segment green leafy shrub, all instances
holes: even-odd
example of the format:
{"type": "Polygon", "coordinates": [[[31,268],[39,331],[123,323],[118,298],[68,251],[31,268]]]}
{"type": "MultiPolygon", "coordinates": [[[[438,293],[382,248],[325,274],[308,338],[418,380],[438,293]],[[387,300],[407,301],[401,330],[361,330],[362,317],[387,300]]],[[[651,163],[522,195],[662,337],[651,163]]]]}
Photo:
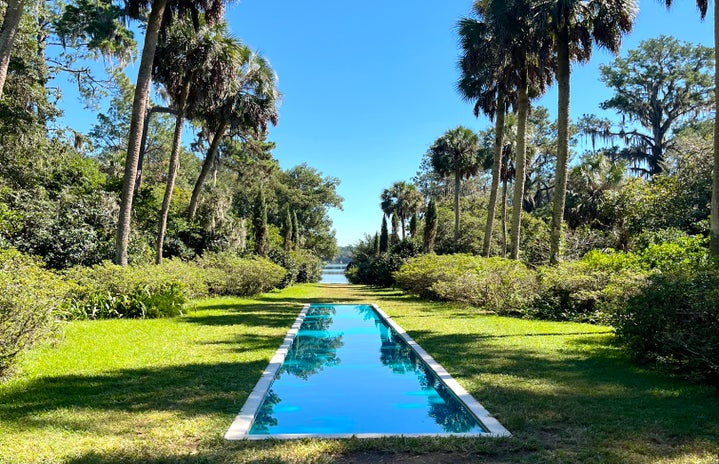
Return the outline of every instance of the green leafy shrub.
{"type": "Polygon", "coordinates": [[[300,251],[294,252],[298,266],[297,283],[316,283],[320,281],[322,273],[323,265],[322,260],[311,252],[304,250],[298,250],[300,251]]]}
{"type": "Polygon", "coordinates": [[[120,266],[107,262],[91,267],[77,267],[64,272],[67,279],[74,284],[70,292],[68,311],[70,317],[82,319],[123,318],[144,318],[171,317],[181,314],[184,304],[188,301],[190,293],[183,282],[162,266],[120,266]]]}
{"type": "Polygon", "coordinates": [[[43,269],[41,261],[14,250],[1,250],[0,255],[0,377],[5,375],[20,352],[30,346],[49,331],[55,316],[63,301],[68,287],[60,277],[47,270],[43,269]]]}
{"type": "Polygon", "coordinates": [[[365,236],[365,240],[353,247],[352,254],[352,260],[346,269],[345,275],[350,283],[372,285],[384,287],[389,287],[395,284],[394,275],[408,259],[420,255],[423,246],[419,240],[412,238],[407,238],[395,244],[389,252],[385,253],[375,254],[373,239],[365,236]]]}
{"type": "Polygon", "coordinates": [[[692,237],[685,235],[674,236],[671,241],[651,242],[642,250],[637,253],[642,264],[645,268],[666,271],[688,270],[700,268],[705,266],[710,262],[708,248],[709,241],[706,237],[699,235],[692,237]]]}
{"type": "Polygon", "coordinates": [[[209,290],[205,278],[204,270],[199,267],[195,261],[185,261],[175,258],[164,259],[162,265],[159,266],[161,272],[165,273],[169,277],[182,284],[185,293],[188,299],[196,299],[209,296],[209,290]]]}
{"type": "Polygon", "coordinates": [[[621,341],[626,345],[637,360],[662,364],[683,373],[692,378],[719,386],[719,305],[719,268],[704,266],[697,269],[684,268],[665,273],[658,273],[651,276],[649,285],[627,302],[626,307],[611,314],[611,320],[621,341]]]}
{"type": "Polygon", "coordinates": [[[528,314],[533,317],[554,320],[570,320],[590,322],[602,321],[605,312],[614,310],[624,304],[627,298],[640,291],[647,282],[647,278],[651,272],[643,269],[640,258],[631,253],[603,252],[595,250],[586,254],[581,260],[563,262],[555,266],[545,266],[538,269],[539,293],[528,314]]]}
{"type": "Polygon", "coordinates": [[[447,255],[437,255],[429,254],[408,260],[394,276],[399,287],[406,291],[428,298],[463,302],[502,314],[523,312],[534,299],[536,292],[536,278],[534,272],[520,262],[501,258],[484,258],[465,254],[447,255]]]}
{"type": "Polygon", "coordinates": [[[290,286],[297,282],[300,266],[296,258],[295,253],[283,249],[279,247],[272,247],[269,251],[268,258],[274,263],[282,267],[286,272],[284,277],[278,285],[278,288],[285,288],[290,286]]]}
{"type": "Polygon", "coordinates": [[[262,258],[241,258],[235,254],[228,252],[220,252],[218,253],[207,253],[198,260],[198,264],[203,270],[205,274],[205,281],[211,294],[222,295],[248,296],[268,291],[279,286],[286,275],[285,269],[269,260],[262,258]]]}
{"type": "Polygon", "coordinates": [[[267,255],[271,261],[285,269],[286,273],[278,288],[284,288],[292,285],[295,283],[314,283],[320,280],[323,266],[321,259],[308,250],[288,251],[278,247],[272,247],[267,255]]]}

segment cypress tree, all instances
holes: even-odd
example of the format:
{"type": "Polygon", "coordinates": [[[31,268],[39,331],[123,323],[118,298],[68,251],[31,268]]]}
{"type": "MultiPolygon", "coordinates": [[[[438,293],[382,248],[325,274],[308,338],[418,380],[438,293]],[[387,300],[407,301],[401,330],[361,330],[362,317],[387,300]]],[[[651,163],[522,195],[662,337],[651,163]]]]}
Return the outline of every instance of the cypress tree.
{"type": "Polygon", "coordinates": [[[409,229],[410,235],[413,239],[414,238],[416,234],[418,225],[418,220],[416,212],[415,214],[413,214],[410,220],[409,229]]]}
{"type": "Polygon", "coordinates": [[[255,253],[260,256],[266,257],[268,252],[268,238],[267,215],[267,207],[263,190],[260,190],[256,200],[253,222],[255,237],[255,253]]]}
{"type": "Polygon", "coordinates": [[[379,244],[379,253],[387,253],[389,246],[389,237],[386,216],[383,215],[382,224],[380,233],[379,244]]]}
{"type": "Polygon", "coordinates": [[[296,252],[300,247],[300,241],[299,226],[296,211],[293,210],[292,215],[292,240],[293,248],[296,252]]]}
{"type": "Polygon", "coordinates": [[[289,209],[287,209],[282,229],[283,243],[283,248],[287,251],[291,251],[293,248],[293,229],[292,218],[289,209]]]}
{"type": "Polygon", "coordinates": [[[399,220],[398,216],[396,213],[392,214],[392,233],[390,236],[390,244],[392,245],[396,245],[399,241],[399,220]]]}
{"type": "Polygon", "coordinates": [[[425,217],[424,242],[424,251],[427,253],[433,253],[437,232],[437,212],[436,205],[433,199],[430,200],[425,217]]]}
{"type": "Polygon", "coordinates": [[[375,233],[373,241],[373,246],[374,256],[378,256],[380,252],[380,243],[379,234],[375,233]]]}

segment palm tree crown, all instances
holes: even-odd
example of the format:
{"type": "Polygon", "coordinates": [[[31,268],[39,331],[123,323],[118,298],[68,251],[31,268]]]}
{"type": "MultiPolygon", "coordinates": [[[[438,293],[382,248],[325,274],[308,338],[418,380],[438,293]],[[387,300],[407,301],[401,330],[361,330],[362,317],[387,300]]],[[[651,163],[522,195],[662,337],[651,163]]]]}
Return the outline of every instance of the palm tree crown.
{"type": "Polygon", "coordinates": [[[443,177],[447,177],[453,174],[455,183],[454,189],[455,217],[455,244],[459,239],[459,198],[461,179],[469,178],[477,174],[482,164],[479,154],[480,149],[479,136],[464,126],[460,126],[448,131],[436,140],[430,148],[432,166],[436,173],[443,177]]]}

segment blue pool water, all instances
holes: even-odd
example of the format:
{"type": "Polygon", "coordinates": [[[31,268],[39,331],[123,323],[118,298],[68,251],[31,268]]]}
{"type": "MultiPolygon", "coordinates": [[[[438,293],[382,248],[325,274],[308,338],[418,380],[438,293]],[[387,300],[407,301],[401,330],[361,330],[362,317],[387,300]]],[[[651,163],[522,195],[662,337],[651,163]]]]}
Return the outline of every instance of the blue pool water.
{"type": "Polygon", "coordinates": [[[403,434],[482,433],[487,431],[424,363],[398,334],[368,305],[313,305],[309,309],[287,355],[255,417],[249,435],[312,434],[403,434]]]}

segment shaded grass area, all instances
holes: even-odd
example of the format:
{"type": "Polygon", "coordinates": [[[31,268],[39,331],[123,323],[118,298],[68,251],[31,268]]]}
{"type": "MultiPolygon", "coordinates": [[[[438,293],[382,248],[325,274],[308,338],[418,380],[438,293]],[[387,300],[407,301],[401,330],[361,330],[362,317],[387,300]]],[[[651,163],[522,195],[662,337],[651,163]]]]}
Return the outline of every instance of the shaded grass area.
{"type": "Polygon", "coordinates": [[[0,463],[61,463],[86,464],[303,462],[574,463],[719,463],[719,398],[714,390],[691,385],[633,366],[615,344],[611,329],[583,324],[531,321],[487,315],[462,305],[425,302],[393,291],[351,286],[304,285],[251,299],[215,299],[198,302],[186,317],[166,320],[72,321],[57,342],[32,351],[24,358],[16,378],[0,386],[0,463]],[[307,440],[287,442],[225,442],[222,437],[304,303],[322,302],[378,303],[515,435],[507,440],[458,438],[354,440],[307,440]]]}

